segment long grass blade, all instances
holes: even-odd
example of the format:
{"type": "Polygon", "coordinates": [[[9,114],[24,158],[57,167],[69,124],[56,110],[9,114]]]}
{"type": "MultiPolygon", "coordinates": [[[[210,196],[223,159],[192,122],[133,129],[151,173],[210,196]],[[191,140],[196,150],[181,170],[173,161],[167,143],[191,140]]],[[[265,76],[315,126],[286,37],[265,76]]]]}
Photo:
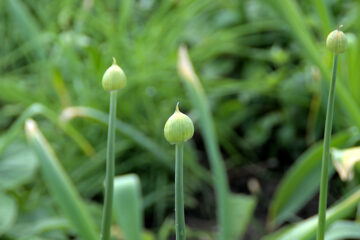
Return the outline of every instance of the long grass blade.
{"type": "Polygon", "coordinates": [[[41,171],[48,189],[52,195],[54,200],[72,224],[72,225],[83,238],[87,240],[98,240],[98,234],[95,226],[79,194],[55,155],[55,154],[46,139],[42,134],[34,120],[28,119],[25,124],[25,128],[29,143],[38,156],[40,163],[41,171]]]}
{"type": "Polygon", "coordinates": [[[225,166],[222,159],[216,137],[215,128],[205,94],[200,81],[194,71],[190,60],[186,48],[183,46],[179,48],[178,67],[179,72],[183,79],[189,93],[189,96],[194,106],[200,115],[200,125],[202,133],[203,134],[207,152],[209,156],[215,186],[217,205],[217,215],[219,223],[220,236],[219,239],[224,240],[231,240],[230,231],[228,201],[229,191],[225,166]]]}
{"type": "Polygon", "coordinates": [[[322,32],[325,37],[332,29],[333,24],[333,20],[329,12],[329,9],[325,1],[326,0],[315,0],[314,3],[316,10],[320,18],[322,26],[322,32]]]}

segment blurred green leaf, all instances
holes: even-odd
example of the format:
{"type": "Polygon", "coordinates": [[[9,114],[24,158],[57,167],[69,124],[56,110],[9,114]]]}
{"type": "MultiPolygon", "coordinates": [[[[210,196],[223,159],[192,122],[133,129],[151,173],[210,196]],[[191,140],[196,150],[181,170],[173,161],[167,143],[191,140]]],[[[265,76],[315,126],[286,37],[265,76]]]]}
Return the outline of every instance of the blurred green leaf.
{"type": "Polygon", "coordinates": [[[0,236],[5,232],[11,228],[14,223],[16,219],[17,211],[17,206],[15,200],[11,197],[2,192],[0,192],[0,236]]]}
{"type": "Polygon", "coordinates": [[[329,3],[324,0],[315,0],[314,3],[316,9],[319,17],[321,21],[322,27],[322,34],[325,34],[323,35],[330,33],[330,31],[332,31],[331,27],[333,26],[333,18],[331,14],[330,16],[329,9],[329,3]]]}
{"type": "Polygon", "coordinates": [[[231,220],[229,221],[231,224],[230,228],[231,234],[231,239],[240,239],[240,237],[244,234],[251,219],[253,215],[256,205],[256,198],[252,196],[249,196],[241,194],[230,194],[229,199],[229,204],[230,216],[231,220]]]}
{"type": "Polygon", "coordinates": [[[326,233],[325,238],[325,240],[334,240],[353,239],[360,239],[360,223],[356,222],[348,221],[337,221],[330,227],[326,233]]]}
{"type": "MultiPolygon", "coordinates": [[[[14,24],[15,30],[19,33],[20,37],[27,40],[35,38],[39,38],[40,28],[36,20],[31,14],[27,5],[23,1],[15,0],[13,1],[5,1],[7,4],[7,8],[14,24]]],[[[39,58],[44,58],[44,50],[38,41],[35,50],[36,56],[39,58]]]]}
{"type": "Polygon", "coordinates": [[[358,93],[357,89],[360,89],[360,82],[359,80],[360,72],[358,68],[359,65],[360,55],[359,37],[352,33],[348,33],[350,34],[346,34],[346,35],[348,42],[348,48],[346,52],[346,56],[348,71],[348,84],[349,90],[354,98],[357,102],[359,105],[360,103],[360,96],[358,93]]]}
{"type": "MultiPolygon", "coordinates": [[[[278,187],[270,204],[268,219],[268,223],[270,227],[276,227],[282,223],[290,217],[303,206],[304,206],[309,199],[313,196],[318,189],[321,167],[322,143],[317,143],[301,155],[293,166],[288,171],[278,187]]],[[[354,140],[354,136],[358,135],[357,131],[353,132],[354,128],[337,134],[332,138],[331,145],[338,147],[343,146],[354,140]]],[[[333,167],[328,177],[331,177],[333,172],[333,167]]]]}
{"type": "Polygon", "coordinates": [[[142,205],[141,188],[139,178],[135,174],[123,175],[125,176],[116,177],[114,181],[114,207],[113,211],[115,214],[117,222],[123,233],[126,240],[143,240],[142,233],[143,218],[142,215],[142,205]]]}
{"type": "Polygon", "coordinates": [[[83,238],[87,240],[97,240],[99,235],[90,215],[79,194],[66,173],[49,144],[38,128],[36,122],[30,119],[25,122],[25,129],[29,142],[33,149],[37,153],[40,163],[41,171],[48,189],[56,202],[61,208],[74,227],[83,238]]]}
{"type": "Polygon", "coordinates": [[[230,193],[228,183],[226,172],[226,168],[221,155],[215,130],[214,122],[211,113],[209,104],[205,93],[199,78],[198,77],[195,72],[186,47],[184,46],[180,46],[178,52],[178,71],[187,89],[190,98],[194,107],[198,112],[200,116],[200,128],[204,138],[206,150],[210,161],[212,173],[214,181],[213,181],[216,194],[217,206],[217,216],[220,232],[219,240],[231,240],[230,224],[230,213],[228,203],[228,198],[230,193]]]}
{"type": "Polygon", "coordinates": [[[26,221],[23,221],[13,226],[9,234],[9,236],[10,236],[16,239],[32,239],[32,237],[37,237],[47,232],[54,230],[62,230],[71,228],[69,223],[66,219],[60,218],[53,218],[45,217],[47,218],[38,219],[34,218],[30,220],[26,221]]]}
{"type": "Polygon", "coordinates": [[[14,189],[27,182],[32,178],[37,168],[38,163],[36,157],[32,151],[27,147],[19,145],[13,145],[8,151],[4,153],[2,157],[0,157],[0,189],[14,189]]]}
{"type": "MultiPolygon", "coordinates": [[[[316,215],[312,217],[295,224],[287,226],[281,229],[274,233],[264,237],[262,240],[310,240],[314,239],[316,232],[318,220],[318,216],[316,215]]],[[[332,207],[327,210],[326,215],[326,223],[327,227],[333,223],[338,220],[346,217],[350,215],[355,209],[360,200],[360,188],[356,188],[356,189],[342,199],[339,203],[332,207]]]]}

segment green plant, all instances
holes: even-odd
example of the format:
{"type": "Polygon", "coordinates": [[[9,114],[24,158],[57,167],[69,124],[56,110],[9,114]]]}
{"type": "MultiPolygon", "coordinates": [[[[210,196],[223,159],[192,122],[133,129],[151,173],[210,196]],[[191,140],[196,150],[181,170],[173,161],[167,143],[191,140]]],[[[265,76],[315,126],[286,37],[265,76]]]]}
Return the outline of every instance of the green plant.
{"type": "Polygon", "coordinates": [[[116,115],[117,93],[118,90],[124,88],[126,83],[126,79],[125,75],[121,69],[116,63],[115,57],[113,59],[113,65],[107,69],[103,77],[102,82],[103,88],[108,91],[110,91],[110,109],[109,116],[108,137],[108,141],[106,157],[106,166],[105,189],[104,207],[103,214],[101,232],[100,238],[103,240],[110,240],[110,230],[112,219],[112,214],[113,196],[114,186],[115,164],[115,125],[116,115]]]}
{"type": "Polygon", "coordinates": [[[328,180],[328,167],[330,159],[330,148],[331,140],[332,124],[334,112],[335,92],[335,88],[337,68],[338,58],[338,54],[344,52],[347,44],[346,39],[344,33],[340,31],[341,26],[339,26],[338,30],[331,32],[328,37],[326,44],[329,50],[334,53],[333,65],[332,74],[329,92],[325,124],[324,141],[324,145],[322,159],[320,190],[319,205],[318,225],[317,238],[319,240],[323,240],[325,235],[326,214],[327,202],[328,180]]]}
{"type": "MultiPolygon", "coordinates": [[[[297,223],[306,225],[308,216],[315,214],[316,197],[321,169],[322,136],[328,86],[331,81],[332,54],[325,50],[324,39],[336,22],[344,22],[349,49],[337,59],[342,63],[337,75],[335,109],[331,146],[343,149],[359,145],[360,109],[359,79],[360,43],[359,39],[360,1],[329,1],[263,0],[243,1],[225,0],[140,1],[2,0],[0,4],[0,161],[0,211],[8,210],[0,217],[0,239],[67,240],[71,237],[83,238],[76,225],[68,218],[43,177],[36,177],[37,161],[41,167],[41,160],[29,154],[29,148],[24,143],[23,125],[27,118],[34,118],[59,158],[59,162],[91,213],[97,227],[101,225],[103,187],[106,161],[109,96],[99,86],[99,80],[108,66],[109,57],[114,54],[131,79],[124,90],[118,92],[118,107],[121,111],[121,120],[115,120],[116,137],[115,163],[115,174],[121,176],[130,172],[139,174],[143,196],[144,222],[154,239],[169,239],[175,231],[173,215],[174,164],[170,160],[173,154],[163,136],[164,120],[170,115],[169,102],[180,101],[200,130],[184,148],[184,203],[187,210],[187,222],[195,218],[186,228],[187,237],[198,239],[218,239],[220,234],[223,239],[260,239],[284,224],[283,230],[297,223]],[[186,80],[183,89],[176,72],[177,51],[180,42],[187,45],[201,91],[193,91],[186,80]],[[247,186],[250,180],[257,180],[260,188],[256,192],[247,186]],[[226,182],[227,195],[220,196],[221,181],[226,182]],[[267,219],[269,228],[264,227],[265,209],[269,209],[267,219]],[[220,171],[216,169],[216,158],[220,164],[220,171]],[[254,216],[256,199],[260,200],[254,216]],[[237,194],[250,191],[252,195],[237,194]],[[199,231],[199,225],[207,227],[199,231]]],[[[354,167],[354,178],[348,182],[340,182],[329,163],[329,207],[359,184],[359,167],[354,167]]],[[[114,237],[127,239],[134,232],[119,221],[116,205],[126,200],[113,202],[117,226],[112,224],[114,237]]],[[[326,238],[342,232],[338,230],[346,226],[349,232],[357,226],[355,222],[344,223],[340,217],[330,222],[326,238]]],[[[311,222],[311,240],[315,239],[317,222],[315,216],[311,222]]],[[[307,231],[299,227],[290,237],[294,239],[307,231]]],[[[356,209],[349,207],[347,221],[351,221],[356,209]]],[[[342,235],[342,238],[360,238],[355,235],[342,235]]],[[[118,208],[139,212],[123,206],[118,208]]]]}
{"type": "Polygon", "coordinates": [[[164,133],[165,137],[170,144],[175,144],[175,216],[176,240],[186,240],[185,225],[184,207],[183,166],[183,153],[184,143],[192,137],[194,133],[194,127],[192,121],[189,117],[179,111],[179,103],[177,103],[176,108],[174,113],[167,121],[164,128],[164,133]]]}

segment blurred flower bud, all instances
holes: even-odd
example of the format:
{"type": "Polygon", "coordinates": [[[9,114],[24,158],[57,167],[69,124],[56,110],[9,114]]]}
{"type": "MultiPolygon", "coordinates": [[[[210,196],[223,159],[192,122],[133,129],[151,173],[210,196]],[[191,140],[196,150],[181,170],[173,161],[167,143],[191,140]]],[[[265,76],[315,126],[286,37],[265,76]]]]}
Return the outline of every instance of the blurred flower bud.
{"type": "Polygon", "coordinates": [[[176,105],[176,109],[174,113],[167,121],[164,128],[164,135],[166,139],[169,143],[174,144],[182,143],[188,140],[193,136],[194,132],[194,126],[192,120],[186,115],[180,112],[178,107],[179,103],[176,105]]]}
{"type": "Polygon", "coordinates": [[[260,194],[262,190],[259,182],[258,179],[254,178],[250,178],[247,182],[247,186],[251,194],[256,194],[254,195],[260,194]]]}
{"type": "Polygon", "coordinates": [[[360,147],[355,147],[347,149],[344,150],[332,149],[332,162],[342,181],[351,181],[354,176],[354,167],[357,162],[360,162],[360,147]]]}
{"type": "Polygon", "coordinates": [[[125,74],[121,68],[117,65],[115,58],[113,58],[113,63],[106,71],[103,76],[102,81],[102,85],[105,90],[110,91],[114,91],[119,90],[125,87],[126,85],[126,78],[125,74]]]}
{"type": "Polygon", "coordinates": [[[341,24],[338,29],[331,32],[328,36],[326,42],[326,47],[331,51],[337,54],[339,53],[343,53],[346,50],[347,46],[347,40],[345,34],[339,29],[343,26],[341,24]]]}

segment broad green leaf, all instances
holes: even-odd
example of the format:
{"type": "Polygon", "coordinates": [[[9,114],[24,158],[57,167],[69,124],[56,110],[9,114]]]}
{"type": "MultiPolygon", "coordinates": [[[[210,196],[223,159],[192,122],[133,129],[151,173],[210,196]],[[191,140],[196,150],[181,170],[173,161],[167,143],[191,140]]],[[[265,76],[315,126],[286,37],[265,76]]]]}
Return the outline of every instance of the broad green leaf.
{"type": "MultiPolygon", "coordinates": [[[[270,204],[268,223],[270,227],[278,226],[300,209],[317,191],[319,183],[321,167],[322,143],[318,143],[301,155],[296,162],[288,171],[282,180],[270,204]]],[[[332,139],[332,146],[338,147],[343,146],[351,141],[358,132],[351,129],[337,134],[332,139]]],[[[332,168],[329,177],[333,172],[332,168]]]]}
{"type": "Polygon", "coordinates": [[[124,234],[125,239],[130,240],[143,240],[142,233],[143,218],[142,215],[142,202],[140,182],[138,177],[134,174],[124,175],[125,176],[116,177],[114,181],[114,211],[116,218],[118,224],[124,234]]]}
{"type": "MultiPolygon", "coordinates": [[[[313,240],[315,236],[318,222],[318,216],[316,215],[312,217],[300,222],[283,228],[274,233],[264,237],[262,240],[313,240]]],[[[343,198],[339,203],[327,210],[326,215],[326,223],[327,227],[338,220],[346,217],[350,215],[355,209],[360,201],[360,188],[356,188],[352,193],[343,198]]]]}
{"type": "Polygon", "coordinates": [[[19,145],[20,146],[13,147],[6,152],[4,154],[0,159],[0,189],[13,189],[25,183],[30,180],[33,176],[37,168],[37,160],[35,156],[31,150],[27,147],[19,145]]]}
{"type": "Polygon", "coordinates": [[[353,239],[360,239],[360,223],[356,222],[348,221],[338,221],[332,225],[326,233],[325,238],[325,240],[334,240],[353,239]]]}
{"type": "Polygon", "coordinates": [[[16,219],[17,211],[17,206],[15,200],[11,197],[7,195],[4,193],[0,192],[0,236],[5,232],[11,228],[14,223],[16,219]]]}
{"type": "Polygon", "coordinates": [[[66,173],[49,144],[38,128],[36,122],[31,119],[26,121],[25,126],[26,134],[32,147],[38,156],[42,174],[46,184],[55,201],[72,224],[72,225],[85,240],[97,240],[99,235],[96,230],[96,228],[88,211],[79,194],[66,173]]]}
{"type": "Polygon", "coordinates": [[[253,215],[254,210],[256,206],[256,197],[240,194],[230,194],[229,199],[230,221],[231,225],[230,227],[231,235],[231,239],[240,239],[240,238],[244,233],[253,215]]]}

